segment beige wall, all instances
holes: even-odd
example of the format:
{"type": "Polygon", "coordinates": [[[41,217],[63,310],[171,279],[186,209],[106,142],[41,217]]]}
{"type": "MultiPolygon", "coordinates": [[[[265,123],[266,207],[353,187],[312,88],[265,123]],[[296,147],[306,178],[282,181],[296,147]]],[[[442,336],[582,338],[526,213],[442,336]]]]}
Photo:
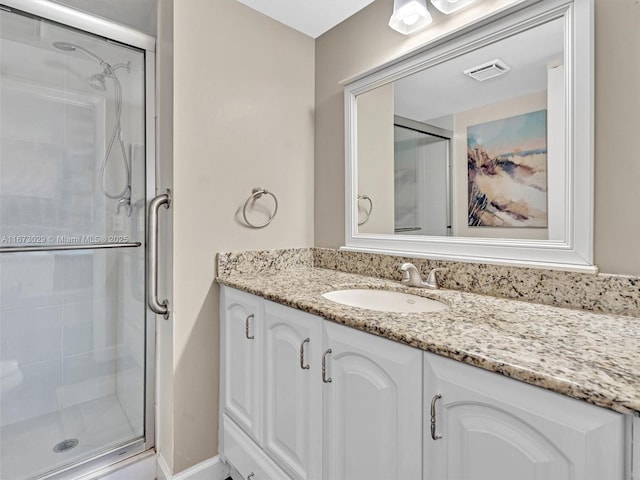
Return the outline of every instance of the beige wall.
{"type": "Polygon", "coordinates": [[[596,74],[595,79],[596,94],[595,103],[595,196],[595,261],[603,272],[633,274],[640,275],[640,255],[637,248],[640,237],[640,216],[637,211],[640,204],[640,161],[638,153],[638,138],[640,130],[640,95],[638,91],[640,78],[640,2],[628,0],[596,0],[595,47],[596,74]]]}
{"type": "MultiPolygon", "coordinates": [[[[156,101],[157,109],[157,182],[156,189],[158,194],[173,186],[173,0],[158,0],[158,19],[156,61],[157,81],[156,101]]],[[[173,467],[173,345],[173,322],[164,320],[157,315],[156,362],[156,448],[161,459],[171,471],[173,467]]],[[[159,291],[162,299],[168,298],[173,305],[172,283],[173,241],[173,209],[161,209],[162,218],[159,224],[159,247],[162,260],[159,264],[159,291]]]]}
{"type": "MultiPolygon", "coordinates": [[[[596,0],[596,134],[595,139],[596,151],[595,260],[602,272],[640,274],[640,256],[636,250],[636,239],[640,238],[640,222],[636,211],[640,201],[640,189],[635,185],[640,177],[640,163],[636,157],[636,140],[640,127],[640,97],[637,93],[637,86],[640,82],[640,57],[637,53],[640,46],[640,3],[628,0],[596,0]]],[[[339,82],[409,51],[455,25],[464,17],[434,15],[434,24],[420,33],[407,37],[392,31],[387,25],[394,0],[376,0],[372,4],[317,39],[316,44],[316,75],[315,218],[316,246],[336,247],[344,244],[344,125],[343,90],[339,82]]],[[[488,8],[500,4],[500,0],[486,0],[477,3],[475,8],[488,8]]]]}
{"type": "Polygon", "coordinates": [[[174,193],[173,216],[174,227],[173,360],[173,471],[178,472],[217,454],[218,418],[219,321],[218,314],[219,291],[215,281],[215,252],[237,250],[311,246],[313,242],[314,82],[314,40],[270,19],[233,0],[174,1],[174,193]],[[267,188],[279,196],[279,211],[272,224],[262,230],[249,229],[238,222],[238,211],[255,185],[267,188]]]}

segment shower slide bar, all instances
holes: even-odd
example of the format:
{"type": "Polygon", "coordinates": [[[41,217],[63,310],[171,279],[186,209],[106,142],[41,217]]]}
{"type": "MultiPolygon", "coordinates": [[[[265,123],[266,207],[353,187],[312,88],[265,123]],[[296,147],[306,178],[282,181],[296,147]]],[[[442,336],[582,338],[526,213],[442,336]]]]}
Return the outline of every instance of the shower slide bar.
{"type": "Polygon", "coordinates": [[[133,248],[143,245],[139,242],[132,242],[130,243],[114,243],[78,244],[56,245],[42,245],[20,246],[14,246],[0,247],[0,253],[13,253],[36,252],[58,251],[81,250],[106,249],[125,248],[133,248]]]}

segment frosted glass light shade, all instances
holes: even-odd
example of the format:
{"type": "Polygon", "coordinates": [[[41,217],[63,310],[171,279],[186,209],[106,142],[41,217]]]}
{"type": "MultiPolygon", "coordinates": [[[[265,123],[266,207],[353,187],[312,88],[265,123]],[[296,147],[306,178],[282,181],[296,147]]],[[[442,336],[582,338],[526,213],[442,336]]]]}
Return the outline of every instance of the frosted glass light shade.
{"type": "Polygon", "coordinates": [[[431,0],[431,2],[437,9],[446,14],[450,14],[455,12],[475,2],[475,0],[431,0]]]}
{"type": "Polygon", "coordinates": [[[394,0],[394,9],[388,25],[393,29],[403,34],[408,35],[428,25],[432,22],[432,18],[426,6],[426,0],[394,0]]]}

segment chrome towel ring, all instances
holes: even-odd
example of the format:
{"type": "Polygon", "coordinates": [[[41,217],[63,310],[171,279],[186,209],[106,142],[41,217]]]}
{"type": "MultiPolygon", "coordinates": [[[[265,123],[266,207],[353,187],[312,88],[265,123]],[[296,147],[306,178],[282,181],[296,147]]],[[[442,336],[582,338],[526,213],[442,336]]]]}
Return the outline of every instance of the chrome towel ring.
{"type": "Polygon", "coordinates": [[[244,220],[249,227],[256,228],[262,228],[270,224],[276,214],[278,210],[278,202],[277,198],[273,193],[266,190],[260,187],[253,187],[252,192],[247,199],[244,204],[243,211],[242,211],[244,220]],[[247,214],[247,209],[250,203],[262,197],[264,195],[268,195],[272,197],[274,202],[274,208],[273,212],[269,217],[267,221],[261,224],[254,224],[248,219],[247,214]]]}
{"type": "Polygon", "coordinates": [[[372,200],[369,196],[365,195],[357,195],[358,205],[360,200],[367,200],[369,203],[369,207],[368,212],[366,209],[365,211],[366,215],[364,219],[360,222],[358,222],[358,226],[362,225],[367,222],[371,215],[373,208],[373,204],[372,200]]]}

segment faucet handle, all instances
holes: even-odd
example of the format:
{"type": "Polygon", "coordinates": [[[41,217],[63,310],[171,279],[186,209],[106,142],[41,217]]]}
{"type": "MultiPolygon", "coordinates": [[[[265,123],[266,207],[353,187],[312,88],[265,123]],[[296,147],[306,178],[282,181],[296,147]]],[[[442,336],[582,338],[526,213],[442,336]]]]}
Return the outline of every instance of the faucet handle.
{"type": "Polygon", "coordinates": [[[406,262],[404,263],[397,263],[396,266],[399,271],[402,272],[402,282],[406,283],[410,281],[410,271],[414,269],[417,273],[417,268],[411,263],[406,262]]]}
{"type": "Polygon", "coordinates": [[[440,288],[436,272],[441,271],[445,271],[448,269],[444,268],[433,268],[428,275],[427,279],[425,283],[426,283],[435,289],[440,288]]]}
{"type": "Polygon", "coordinates": [[[400,265],[399,269],[402,273],[402,278],[401,282],[402,284],[414,287],[424,287],[425,285],[422,279],[421,274],[417,267],[411,263],[407,262],[400,265]]]}

